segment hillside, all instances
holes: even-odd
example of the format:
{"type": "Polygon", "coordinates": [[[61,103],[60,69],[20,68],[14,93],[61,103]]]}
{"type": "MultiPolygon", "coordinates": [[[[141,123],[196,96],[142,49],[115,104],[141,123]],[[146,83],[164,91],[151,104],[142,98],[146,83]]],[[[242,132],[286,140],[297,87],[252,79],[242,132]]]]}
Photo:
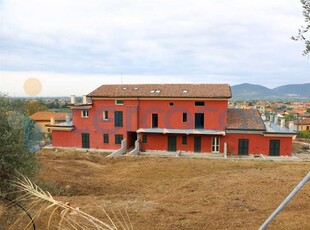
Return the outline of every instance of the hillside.
{"type": "Polygon", "coordinates": [[[231,87],[232,91],[233,99],[310,99],[310,83],[302,84],[297,84],[285,85],[271,89],[268,88],[260,85],[256,85],[247,83],[242,84],[236,85],[231,87]]]}
{"type": "MultiPolygon", "coordinates": [[[[50,150],[44,150],[40,152],[41,172],[36,180],[60,200],[70,202],[71,206],[76,207],[98,217],[104,216],[99,204],[111,214],[113,209],[119,217],[119,211],[127,211],[134,229],[227,229],[257,229],[309,171],[310,162],[281,162],[242,160],[172,158],[154,157],[134,157],[106,158],[98,155],[66,152],[60,151],[56,153],[50,150]]],[[[268,229],[310,229],[308,218],[310,207],[310,185],[309,182],[285,208],[268,229]]],[[[6,221],[12,217],[10,212],[4,212],[0,218],[0,226],[5,227],[6,221]]],[[[46,229],[44,218],[38,218],[37,223],[37,229],[46,229]]],[[[23,229],[20,225],[14,229],[23,229]]]]}

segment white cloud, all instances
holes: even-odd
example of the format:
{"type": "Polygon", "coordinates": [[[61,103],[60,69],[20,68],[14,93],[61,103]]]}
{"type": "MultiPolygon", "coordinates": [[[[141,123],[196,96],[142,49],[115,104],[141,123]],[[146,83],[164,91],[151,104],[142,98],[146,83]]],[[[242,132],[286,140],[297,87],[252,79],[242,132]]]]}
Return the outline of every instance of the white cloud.
{"type": "Polygon", "coordinates": [[[136,76],[135,79],[144,80],[144,76],[157,76],[153,79],[168,79],[197,82],[215,80],[230,82],[260,82],[268,86],[276,84],[274,78],[279,77],[278,86],[293,79],[306,82],[309,75],[308,61],[300,55],[304,46],[289,39],[303,22],[301,4],[295,0],[207,0],[195,0],[191,1],[179,0],[148,0],[87,0],[3,0],[0,10],[1,21],[0,70],[23,73],[35,72],[47,76],[52,73],[64,74],[69,79],[79,76],[93,76],[93,80],[103,76],[119,76],[122,71],[127,76],[136,76]],[[273,83],[269,83],[269,78],[273,76],[273,83]]]}

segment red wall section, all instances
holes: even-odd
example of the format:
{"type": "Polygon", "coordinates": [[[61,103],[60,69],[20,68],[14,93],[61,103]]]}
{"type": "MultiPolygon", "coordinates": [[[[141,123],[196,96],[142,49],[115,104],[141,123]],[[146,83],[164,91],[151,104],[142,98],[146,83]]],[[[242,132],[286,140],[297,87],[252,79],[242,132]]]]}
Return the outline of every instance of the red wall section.
{"type": "Polygon", "coordinates": [[[79,135],[76,133],[68,131],[64,131],[52,130],[52,144],[53,146],[62,147],[76,147],[80,148],[82,147],[81,140],[81,135],[79,135]]]}
{"type": "Polygon", "coordinates": [[[151,128],[152,116],[153,112],[158,114],[158,122],[159,128],[182,129],[194,129],[195,125],[195,113],[204,113],[204,128],[211,130],[225,130],[226,124],[228,103],[227,100],[204,101],[206,106],[195,106],[195,100],[156,100],[158,101],[150,100],[140,100],[140,114],[139,127],[144,128],[151,128]],[[187,113],[187,122],[185,123],[182,122],[182,117],[183,113],[187,113]],[[173,102],[173,106],[168,105],[171,102],[173,102]]]}
{"type": "MultiPolygon", "coordinates": [[[[167,151],[168,149],[168,137],[170,134],[145,134],[146,136],[147,135],[147,143],[142,143],[142,136],[143,134],[140,134],[140,137],[141,143],[140,147],[142,151],[151,150],[158,150],[167,151]]],[[[196,135],[184,135],[186,136],[187,136],[187,144],[185,145],[182,144],[182,137],[183,135],[177,135],[177,150],[180,150],[190,152],[194,152],[194,136],[196,136],[196,135]]],[[[201,136],[201,152],[207,153],[211,153],[212,151],[211,147],[212,143],[212,136],[201,135],[197,135],[198,136],[201,136]]],[[[223,147],[223,143],[220,139],[220,152],[222,152],[223,147]]],[[[172,133],[171,136],[173,136],[172,133]]]]}
{"type": "Polygon", "coordinates": [[[115,134],[122,134],[124,139],[128,139],[127,135],[127,131],[134,131],[134,132],[138,129],[137,124],[137,116],[138,102],[135,100],[124,100],[124,105],[116,105],[114,100],[93,100],[93,107],[89,110],[89,114],[88,118],[84,118],[80,115],[82,110],[78,109],[73,109],[72,114],[72,118],[75,129],[71,132],[57,131],[53,131],[53,146],[74,147],[82,147],[81,134],[84,133],[90,133],[90,148],[103,149],[118,149],[122,146],[119,144],[115,144],[115,134]],[[123,111],[123,127],[114,127],[114,111],[123,111]],[[109,134],[109,143],[103,143],[103,134],[109,134]],[[108,111],[109,115],[109,120],[103,120],[103,111],[108,111]]]}
{"type": "Polygon", "coordinates": [[[292,137],[276,137],[278,136],[271,137],[267,137],[260,134],[227,134],[224,140],[223,141],[227,142],[228,150],[228,154],[238,155],[238,140],[241,139],[249,139],[249,153],[250,155],[259,154],[269,155],[269,141],[272,140],[280,140],[280,155],[283,156],[291,156],[292,154],[292,137]]]}

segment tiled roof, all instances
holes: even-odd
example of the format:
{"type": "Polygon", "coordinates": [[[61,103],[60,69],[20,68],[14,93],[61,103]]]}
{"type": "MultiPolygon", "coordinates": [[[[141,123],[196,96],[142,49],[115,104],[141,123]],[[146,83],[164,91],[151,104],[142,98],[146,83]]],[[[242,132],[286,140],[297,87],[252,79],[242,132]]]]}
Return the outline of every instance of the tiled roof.
{"type": "MultiPolygon", "coordinates": [[[[310,123],[310,118],[299,118],[298,123],[299,125],[303,124],[304,125],[309,125],[310,123]]],[[[297,121],[294,121],[294,124],[297,124],[297,121]]]]}
{"type": "Polygon", "coordinates": [[[265,130],[265,126],[258,111],[254,109],[236,109],[230,108],[232,109],[228,109],[227,116],[227,124],[226,129],[230,129],[237,130],[237,129],[244,130],[265,130]]]}
{"type": "Polygon", "coordinates": [[[130,97],[140,97],[165,98],[170,97],[191,98],[195,98],[199,97],[204,98],[231,98],[231,92],[229,84],[135,84],[137,85],[132,84],[128,85],[103,85],[98,88],[89,94],[87,95],[90,97],[108,97],[115,98],[119,97],[123,98],[130,97]]]}
{"type": "Polygon", "coordinates": [[[53,117],[55,118],[55,121],[65,121],[67,113],[58,113],[47,111],[39,111],[41,112],[37,112],[31,115],[30,118],[35,121],[50,121],[50,118],[53,117]]]}

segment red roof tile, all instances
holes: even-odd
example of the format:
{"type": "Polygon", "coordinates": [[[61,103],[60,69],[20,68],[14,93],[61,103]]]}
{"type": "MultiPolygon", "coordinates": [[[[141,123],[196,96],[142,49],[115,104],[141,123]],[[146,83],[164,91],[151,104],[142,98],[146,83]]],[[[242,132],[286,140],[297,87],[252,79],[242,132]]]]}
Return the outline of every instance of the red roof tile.
{"type": "Polygon", "coordinates": [[[115,98],[119,97],[123,98],[130,97],[140,97],[149,98],[147,97],[156,98],[167,98],[171,97],[184,98],[231,98],[231,90],[229,84],[135,84],[137,85],[131,84],[129,85],[103,85],[98,88],[89,94],[87,95],[90,97],[104,97],[115,98]]]}
{"type": "Polygon", "coordinates": [[[67,113],[58,113],[47,111],[39,111],[41,112],[37,112],[31,115],[30,118],[35,121],[49,121],[51,117],[54,117],[55,119],[55,121],[65,121],[67,113]]]}
{"type": "Polygon", "coordinates": [[[232,129],[237,130],[235,129],[246,130],[265,130],[265,126],[257,109],[234,109],[230,108],[232,109],[228,109],[227,116],[227,129],[232,129]]]}

